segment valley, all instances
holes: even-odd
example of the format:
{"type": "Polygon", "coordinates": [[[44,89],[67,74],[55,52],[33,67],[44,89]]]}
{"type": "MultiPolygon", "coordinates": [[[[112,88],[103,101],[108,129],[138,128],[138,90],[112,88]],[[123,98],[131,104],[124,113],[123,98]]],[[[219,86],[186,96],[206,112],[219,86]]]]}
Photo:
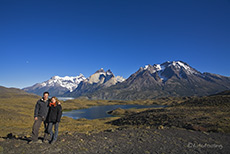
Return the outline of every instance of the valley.
{"type": "MultiPolygon", "coordinates": [[[[31,136],[31,130],[33,122],[33,111],[36,101],[41,97],[26,93],[21,90],[13,90],[10,95],[6,94],[11,90],[7,88],[1,88],[2,93],[6,91],[5,95],[0,98],[1,133],[0,144],[0,152],[7,153],[14,153],[20,151],[20,153],[37,153],[55,151],[59,153],[72,153],[73,151],[79,153],[91,153],[94,151],[101,153],[120,153],[124,152],[141,153],[147,153],[177,151],[192,152],[207,153],[211,152],[226,153],[229,149],[228,141],[230,138],[230,129],[229,125],[230,121],[230,93],[227,91],[211,96],[197,97],[170,97],[148,100],[122,101],[120,100],[97,100],[77,99],[62,101],[63,110],[81,109],[99,105],[134,104],[150,105],[151,104],[168,105],[167,108],[126,109],[116,109],[112,113],[117,117],[112,117],[99,119],[89,120],[82,118],[75,120],[68,117],[62,117],[60,125],[59,138],[57,142],[59,149],[54,146],[45,144],[39,145],[41,150],[35,150],[38,145],[31,145],[27,144],[31,136]],[[199,147],[199,143],[203,145],[203,148],[199,147]]],[[[42,129],[40,129],[40,136],[42,136],[42,129]]]]}

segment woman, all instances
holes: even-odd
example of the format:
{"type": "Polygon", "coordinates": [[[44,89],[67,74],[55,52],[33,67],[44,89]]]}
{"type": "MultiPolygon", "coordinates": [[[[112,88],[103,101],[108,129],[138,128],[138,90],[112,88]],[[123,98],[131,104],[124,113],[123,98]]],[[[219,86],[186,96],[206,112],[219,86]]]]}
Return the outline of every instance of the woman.
{"type": "Polygon", "coordinates": [[[48,133],[50,134],[51,138],[51,139],[50,143],[52,144],[56,142],[58,135],[58,129],[59,123],[61,119],[62,113],[62,108],[60,103],[56,97],[52,97],[51,100],[51,102],[49,104],[49,110],[47,118],[48,128],[48,133]],[[54,134],[52,130],[53,126],[54,124],[54,129],[55,133],[54,134]]]}

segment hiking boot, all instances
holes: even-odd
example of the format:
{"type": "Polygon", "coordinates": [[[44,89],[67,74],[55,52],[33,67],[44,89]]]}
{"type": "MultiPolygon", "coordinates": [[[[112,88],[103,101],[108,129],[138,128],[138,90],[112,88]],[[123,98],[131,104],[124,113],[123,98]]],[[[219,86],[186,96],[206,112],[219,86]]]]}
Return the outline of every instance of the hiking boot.
{"type": "Polygon", "coordinates": [[[30,144],[35,144],[39,143],[39,144],[43,142],[41,140],[33,141],[33,140],[28,143],[30,144]]]}

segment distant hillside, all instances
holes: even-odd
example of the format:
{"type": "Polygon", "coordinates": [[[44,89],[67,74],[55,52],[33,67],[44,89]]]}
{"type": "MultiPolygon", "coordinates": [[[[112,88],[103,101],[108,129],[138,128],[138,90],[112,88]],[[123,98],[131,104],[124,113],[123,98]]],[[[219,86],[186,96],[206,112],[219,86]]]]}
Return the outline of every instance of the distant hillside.
{"type": "Polygon", "coordinates": [[[210,96],[221,95],[230,95],[230,90],[225,90],[227,91],[223,91],[212,95],[210,96]]]}
{"type": "Polygon", "coordinates": [[[178,105],[179,106],[194,106],[198,107],[199,105],[199,107],[204,106],[225,106],[225,108],[229,108],[230,106],[230,94],[226,95],[225,93],[221,94],[215,95],[200,97],[196,98],[195,97],[188,100],[178,105]]]}
{"type": "Polygon", "coordinates": [[[36,97],[34,98],[38,97],[40,97],[34,94],[30,94],[20,89],[14,88],[8,88],[1,86],[0,87],[0,98],[5,98],[16,97],[25,96],[36,97]]]}

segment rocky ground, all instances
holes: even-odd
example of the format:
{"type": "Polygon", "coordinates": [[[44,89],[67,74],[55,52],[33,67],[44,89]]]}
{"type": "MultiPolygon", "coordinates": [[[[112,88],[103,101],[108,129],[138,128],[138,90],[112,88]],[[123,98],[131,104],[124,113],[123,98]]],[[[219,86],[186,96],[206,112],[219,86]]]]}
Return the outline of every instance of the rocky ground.
{"type": "Polygon", "coordinates": [[[230,140],[230,134],[219,133],[209,132],[211,133],[183,129],[177,128],[161,129],[145,128],[130,128],[126,127],[113,130],[107,130],[103,132],[95,133],[92,134],[88,133],[67,132],[60,135],[57,142],[53,145],[46,143],[28,144],[28,139],[22,137],[7,139],[0,138],[0,153],[25,153],[29,154],[58,153],[63,153],[67,154],[72,153],[86,154],[99,153],[126,153],[124,154],[132,153],[134,154],[165,153],[228,153],[230,150],[229,142],[230,140]]]}

